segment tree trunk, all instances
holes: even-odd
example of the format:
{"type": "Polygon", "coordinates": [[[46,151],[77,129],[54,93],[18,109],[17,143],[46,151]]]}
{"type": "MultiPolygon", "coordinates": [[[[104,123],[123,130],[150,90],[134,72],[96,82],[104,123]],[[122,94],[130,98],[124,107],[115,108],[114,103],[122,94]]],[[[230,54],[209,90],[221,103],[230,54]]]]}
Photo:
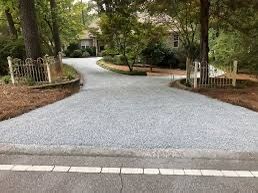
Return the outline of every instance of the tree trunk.
{"type": "MultiPolygon", "coordinates": [[[[81,12],[82,16],[82,23],[85,27],[85,22],[84,11],[84,7],[82,6],[83,7],[82,10],[82,14],[81,12]]],[[[83,0],[81,0],[81,5],[84,5],[83,4],[83,0]]]]}
{"type": "Polygon", "coordinates": [[[55,55],[57,56],[58,54],[61,50],[61,42],[59,32],[59,28],[57,18],[58,16],[57,11],[57,7],[56,0],[50,0],[51,14],[52,20],[53,32],[53,36],[55,47],[55,55]]]}
{"type": "Polygon", "coordinates": [[[201,84],[205,84],[208,82],[209,76],[208,62],[209,44],[208,40],[209,22],[209,12],[210,4],[209,0],[200,0],[201,6],[200,18],[201,28],[201,38],[200,36],[201,42],[201,48],[200,53],[201,53],[200,57],[201,61],[201,76],[200,78],[201,84]]]}
{"type": "MultiPolygon", "coordinates": [[[[55,56],[59,56],[58,55],[61,50],[61,43],[59,31],[58,21],[57,7],[56,0],[50,0],[51,16],[52,17],[53,37],[55,48],[54,47],[55,52],[55,56]]],[[[60,74],[62,69],[61,68],[61,61],[60,61],[56,63],[56,70],[57,74],[60,74]]]]}
{"type": "Polygon", "coordinates": [[[187,57],[186,62],[186,69],[187,73],[186,84],[189,85],[190,85],[191,68],[193,61],[194,60],[189,57],[187,57]]]}
{"type": "Polygon", "coordinates": [[[36,18],[36,14],[35,9],[34,0],[19,0],[19,5],[21,18],[23,33],[25,46],[26,52],[27,57],[30,58],[36,59],[41,56],[40,38],[39,36],[37,23],[36,18]]]}
{"type": "Polygon", "coordinates": [[[9,32],[11,36],[13,39],[17,39],[18,38],[18,34],[14,24],[13,18],[10,12],[10,9],[9,8],[5,10],[5,13],[8,24],[9,32]]]}

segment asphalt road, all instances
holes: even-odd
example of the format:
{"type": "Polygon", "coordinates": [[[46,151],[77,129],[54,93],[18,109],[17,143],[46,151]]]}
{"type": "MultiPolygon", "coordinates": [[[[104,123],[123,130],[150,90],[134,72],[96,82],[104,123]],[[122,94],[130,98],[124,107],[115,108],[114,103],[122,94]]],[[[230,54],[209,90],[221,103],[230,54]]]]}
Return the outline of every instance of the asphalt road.
{"type": "Polygon", "coordinates": [[[23,144],[54,145],[80,145],[98,147],[133,148],[173,148],[223,150],[238,151],[257,151],[258,147],[258,113],[239,107],[228,104],[196,94],[167,87],[170,79],[154,77],[129,76],[112,73],[102,69],[96,65],[97,59],[91,58],[89,59],[65,59],[64,61],[75,66],[80,72],[85,80],[85,85],[79,93],[56,103],[33,111],[13,119],[0,122],[0,143],[23,144]]]}
{"type": "MultiPolygon", "coordinates": [[[[257,178],[244,178],[189,176],[174,176],[152,175],[129,175],[107,174],[62,173],[44,172],[26,172],[0,171],[0,193],[30,193],[35,192],[40,193],[51,192],[66,193],[71,192],[75,193],[79,192],[94,193],[173,193],[248,193],[258,193],[258,182],[257,178]]],[[[70,156],[40,156],[18,155],[0,155],[0,164],[27,164],[50,165],[48,164],[83,166],[103,166],[116,167],[120,166],[131,167],[139,167],[188,168],[231,169],[243,170],[248,169],[258,170],[258,163],[254,161],[225,160],[189,159],[165,159],[143,158],[106,157],[92,157],[70,156]]]]}

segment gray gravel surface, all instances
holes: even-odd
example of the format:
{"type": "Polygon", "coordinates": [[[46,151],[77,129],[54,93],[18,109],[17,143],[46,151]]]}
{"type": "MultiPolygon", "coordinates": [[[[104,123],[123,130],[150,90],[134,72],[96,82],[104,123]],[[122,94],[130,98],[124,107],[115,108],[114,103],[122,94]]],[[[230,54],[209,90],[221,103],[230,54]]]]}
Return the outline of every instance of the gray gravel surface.
{"type": "Polygon", "coordinates": [[[175,148],[198,149],[226,150],[239,151],[258,151],[258,113],[253,112],[244,108],[235,106],[214,100],[201,95],[167,87],[170,79],[166,78],[151,77],[129,76],[112,73],[100,68],[96,64],[97,58],[91,59],[66,59],[65,62],[74,65],[84,77],[85,81],[85,85],[79,93],[56,103],[33,111],[16,118],[6,121],[0,122],[0,143],[25,144],[56,145],[82,145],[98,147],[137,148],[175,148]]]}

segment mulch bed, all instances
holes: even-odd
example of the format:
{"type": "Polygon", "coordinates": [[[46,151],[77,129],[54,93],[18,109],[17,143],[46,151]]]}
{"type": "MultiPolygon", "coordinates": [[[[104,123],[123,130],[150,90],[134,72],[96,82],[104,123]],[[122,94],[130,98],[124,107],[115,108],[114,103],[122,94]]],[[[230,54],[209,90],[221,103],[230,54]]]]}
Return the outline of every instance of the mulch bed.
{"type": "Polygon", "coordinates": [[[20,86],[2,85],[0,83],[0,121],[12,118],[40,107],[53,103],[71,95],[77,91],[76,89],[70,88],[65,88],[43,89],[32,89],[28,87],[24,86],[20,86]]]}
{"type": "Polygon", "coordinates": [[[200,89],[195,91],[199,93],[208,96],[212,98],[218,99],[225,102],[244,107],[255,111],[258,112],[258,82],[246,81],[242,81],[239,83],[241,87],[237,88],[233,88],[221,89],[217,88],[209,89],[200,89]]]}
{"type": "Polygon", "coordinates": [[[183,82],[185,82],[184,80],[172,82],[169,86],[198,93],[203,95],[229,103],[235,105],[244,107],[252,110],[258,112],[258,79],[253,77],[243,76],[241,76],[237,82],[237,87],[235,88],[231,87],[223,88],[209,88],[193,89],[189,87],[186,87],[183,82]]]}
{"type": "MultiPolygon", "coordinates": [[[[148,74],[146,75],[155,76],[167,76],[172,74],[175,75],[186,75],[186,74],[185,70],[175,69],[170,69],[164,68],[154,67],[153,66],[152,71],[149,65],[138,64],[133,67],[134,71],[139,72],[144,72],[148,74]]],[[[122,65],[118,65],[103,61],[104,60],[99,61],[99,62],[108,67],[116,70],[126,72],[130,72],[128,66],[122,65]]]]}

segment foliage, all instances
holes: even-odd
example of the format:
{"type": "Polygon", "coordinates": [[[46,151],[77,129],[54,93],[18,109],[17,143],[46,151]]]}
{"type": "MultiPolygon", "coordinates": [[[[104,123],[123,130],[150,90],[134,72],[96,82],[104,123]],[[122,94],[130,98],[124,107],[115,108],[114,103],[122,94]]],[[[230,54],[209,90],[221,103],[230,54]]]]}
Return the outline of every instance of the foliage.
{"type": "Polygon", "coordinates": [[[8,84],[11,83],[11,77],[8,75],[1,77],[0,79],[4,84],[8,84]]]}
{"type": "MultiPolygon", "coordinates": [[[[84,27],[81,21],[81,16],[82,4],[77,3],[73,0],[61,0],[63,1],[58,1],[57,6],[57,17],[58,15],[57,21],[59,25],[60,36],[62,41],[62,45],[66,45],[77,40],[84,27]]],[[[45,49],[49,54],[53,54],[53,45],[54,45],[52,25],[52,19],[49,4],[47,0],[36,0],[36,6],[38,18],[39,29],[42,42],[45,49]]]]}
{"type": "MultiPolygon", "coordinates": [[[[127,65],[126,61],[127,62],[126,60],[128,60],[122,55],[115,55],[113,59],[113,63],[117,65],[127,65]]],[[[129,60],[128,62],[130,62],[129,60]]]]}
{"type": "Polygon", "coordinates": [[[101,16],[99,25],[100,23],[101,33],[97,36],[107,45],[106,48],[111,55],[123,55],[123,59],[125,64],[129,67],[130,71],[133,71],[133,66],[142,51],[146,46],[152,39],[157,38],[163,31],[161,27],[154,26],[149,22],[140,22],[137,15],[138,7],[134,5],[136,1],[127,0],[122,2],[117,0],[113,1],[103,1],[99,0],[97,2],[101,16]]]}
{"type": "Polygon", "coordinates": [[[145,59],[147,63],[158,66],[162,67],[166,67],[177,68],[178,66],[179,61],[178,60],[175,56],[175,55],[172,49],[167,47],[162,43],[160,42],[156,42],[158,43],[150,43],[142,52],[142,54],[145,59]]]}
{"type": "Polygon", "coordinates": [[[71,43],[64,52],[67,57],[85,57],[96,56],[96,47],[88,47],[84,49],[81,49],[78,43],[71,43]]]}
{"type": "Polygon", "coordinates": [[[1,39],[0,42],[1,47],[0,50],[0,75],[5,75],[9,73],[7,58],[8,56],[12,56],[14,58],[21,58],[21,59],[25,58],[25,48],[22,39],[14,40],[5,39],[1,39]]]}
{"type": "Polygon", "coordinates": [[[26,79],[25,77],[24,83],[25,85],[32,86],[36,84],[36,83],[35,79],[31,77],[27,77],[26,79]]]}
{"type": "MultiPolygon", "coordinates": [[[[73,0],[57,0],[57,10],[56,10],[58,18],[57,17],[58,26],[59,24],[60,35],[63,46],[68,45],[72,42],[77,41],[81,32],[85,29],[87,24],[96,16],[90,13],[93,5],[89,3],[83,3],[73,0]],[[82,9],[83,11],[83,15],[84,25],[82,19],[82,9]]],[[[35,3],[37,15],[37,21],[39,28],[41,43],[43,54],[47,54],[52,55],[54,51],[53,30],[52,20],[49,1],[47,0],[35,0],[35,3]]],[[[0,0],[0,34],[7,35],[7,22],[4,13],[5,9],[9,8],[12,15],[14,19],[16,29],[18,30],[18,35],[21,36],[23,35],[19,29],[21,29],[21,24],[18,9],[18,4],[16,0],[0,0]]]]}
{"type": "Polygon", "coordinates": [[[198,40],[199,42],[199,32],[198,34],[199,26],[199,0],[183,0],[179,1],[163,0],[154,0],[146,4],[145,7],[149,12],[152,17],[156,19],[156,23],[161,23],[167,27],[170,31],[179,34],[180,42],[180,50],[185,56],[190,58],[194,60],[199,57],[199,45],[198,40]]]}
{"type": "Polygon", "coordinates": [[[87,48],[81,50],[84,52],[85,52],[85,51],[89,53],[89,56],[96,56],[96,47],[85,47],[87,48]]]}
{"type": "Polygon", "coordinates": [[[103,68],[113,72],[126,75],[135,76],[146,76],[147,74],[147,73],[142,71],[138,71],[134,70],[135,71],[129,71],[119,70],[112,67],[106,62],[103,60],[101,60],[96,63],[103,68]]]}
{"type": "Polygon", "coordinates": [[[223,65],[227,65],[231,64],[231,66],[234,60],[240,61],[239,62],[239,66],[240,70],[242,69],[246,69],[254,73],[258,73],[258,63],[257,65],[258,57],[258,45],[257,40],[251,39],[247,37],[239,32],[230,33],[228,32],[221,32],[219,36],[213,40],[214,43],[211,49],[212,50],[211,55],[212,60],[217,64],[223,65]]]}
{"type": "Polygon", "coordinates": [[[82,57],[83,52],[81,51],[83,50],[78,49],[80,50],[75,50],[71,53],[70,57],[74,58],[78,58],[82,57]]]}
{"type": "Polygon", "coordinates": [[[63,71],[64,77],[68,79],[68,80],[72,80],[76,78],[78,75],[77,71],[71,66],[70,66],[66,64],[64,64],[63,67],[63,71]]]}
{"type": "Polygon", "coordinates": [[[91,56],[89,52],[85,51],[84,51],[82,55],[82,57],[86,58],[91,56]]]}
{"type": "Polygon", "coordinates": [[[114,58],[112,56],[108,55],[104,55],[103,57],[103,61],[113,63],[114,58]]]}
{"type": "Polygon", "coordinates": [[[232,64],[234,60],[238,60],[240,69],[246,69],[254,73],[258,73],[258,66],[257,61],[258,57],[257,53],[258,53],[257,43],[258,37],[258,6],[257,1],[251,0],[242,1],[236,0],[233,1],[227,0],[220,1],[216,0],[212,0],[212,18],[210,34],[211,44],[211,50],[210,54],[211,58],[215,63],[225,65],[232,64]]]}

